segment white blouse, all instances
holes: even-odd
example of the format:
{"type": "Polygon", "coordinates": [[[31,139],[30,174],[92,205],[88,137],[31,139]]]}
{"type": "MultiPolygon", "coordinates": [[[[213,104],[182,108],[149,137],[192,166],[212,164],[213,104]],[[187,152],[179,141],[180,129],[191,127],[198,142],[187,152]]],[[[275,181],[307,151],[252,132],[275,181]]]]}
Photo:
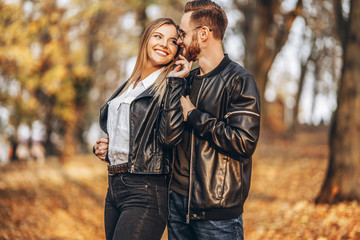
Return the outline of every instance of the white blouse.
{"type": "Polygon", "coordinates": [[[130,105],[134,99],[151,86],[160,74],[163,69],[159,69],[154,72],[144,79],[137,84],[134,89],[134,83],[131,84],[125,92],[108,102],[109,106],[108,113],[107,128],[109,136],[108,157],[110,161],[110,165],[115,165],[129,162],[128,161],[129,147],[129,115],[130,105]]]}

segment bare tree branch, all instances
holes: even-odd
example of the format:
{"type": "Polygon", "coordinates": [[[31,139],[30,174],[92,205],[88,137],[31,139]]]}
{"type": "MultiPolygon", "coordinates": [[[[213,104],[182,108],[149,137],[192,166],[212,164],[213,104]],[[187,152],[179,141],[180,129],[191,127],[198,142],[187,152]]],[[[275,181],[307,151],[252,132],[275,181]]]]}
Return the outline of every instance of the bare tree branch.
{"type": "Polygon", "coordinates": [[[343,46],[345,46],[348,33],[348,25],[347,20],[345,20],[343,13],[342,1],[340,0],[333,0],[334,7],[334,11],[336,22],[335,20],[337,27],[337,31],[339,38],[342,43],[343,46]]]}

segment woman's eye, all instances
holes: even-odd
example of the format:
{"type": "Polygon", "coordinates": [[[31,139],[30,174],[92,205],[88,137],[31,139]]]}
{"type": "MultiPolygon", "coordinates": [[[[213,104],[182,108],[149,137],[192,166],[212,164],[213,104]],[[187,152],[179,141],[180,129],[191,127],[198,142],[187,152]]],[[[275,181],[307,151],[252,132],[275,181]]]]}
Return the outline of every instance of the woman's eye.
{"type": "Polygon", "coordinates": [[[156,34],[156,35],[153,36],[156,38],[161,39],[161,36],[156,34]]]}
{"type": "Polygon", "coordinates": [[[177,45],[177,41],[173,40],[169,42],[173,45],[177,45]]]}

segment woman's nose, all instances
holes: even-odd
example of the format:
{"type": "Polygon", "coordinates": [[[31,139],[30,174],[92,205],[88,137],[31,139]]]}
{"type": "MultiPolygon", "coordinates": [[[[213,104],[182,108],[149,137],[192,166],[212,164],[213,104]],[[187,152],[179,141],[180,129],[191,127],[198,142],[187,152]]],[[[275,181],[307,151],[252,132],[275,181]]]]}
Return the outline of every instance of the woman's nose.
{"type": "Polygon", "coordinates": [[[161,45],[164,47],[167,47],[168,45],[168,41],[166,39],[163,39],[162,43],[161,41],[161,45]]]}

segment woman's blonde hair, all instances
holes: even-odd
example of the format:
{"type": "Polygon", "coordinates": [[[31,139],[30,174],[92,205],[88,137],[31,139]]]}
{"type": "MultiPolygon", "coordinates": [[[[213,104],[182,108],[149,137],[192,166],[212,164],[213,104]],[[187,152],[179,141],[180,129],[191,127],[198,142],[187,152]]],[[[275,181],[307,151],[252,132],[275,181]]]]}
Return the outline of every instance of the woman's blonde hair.
{"type": "MultiPolygon", "coordinates": [[[[131,84],[139,80],[146,65],[148,59],[147,50],[148,43],[150,38],[154,31],[163,25],[173,25],[177,29],[179,28],[172,19],[168,18],[160,18],[151,22],[146,28],[140,40],[139,49],[135,66],[131,75],[130,76],[128,81],[122,90],[120,94],[126,91],[131,84]]],[[[163,70],[154,82],[152,86],[150,91],[154,93],[154,98],[158,98],[160,103],[165,94],[166,86],[166,77],[171,70],[175,67],[174,64],[175,61],[178,57],[180,51],[180,47],[178,47],[177,51],[174,57],[174,60],[165,65],[163,70]]]]}

